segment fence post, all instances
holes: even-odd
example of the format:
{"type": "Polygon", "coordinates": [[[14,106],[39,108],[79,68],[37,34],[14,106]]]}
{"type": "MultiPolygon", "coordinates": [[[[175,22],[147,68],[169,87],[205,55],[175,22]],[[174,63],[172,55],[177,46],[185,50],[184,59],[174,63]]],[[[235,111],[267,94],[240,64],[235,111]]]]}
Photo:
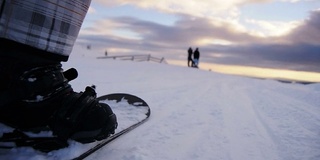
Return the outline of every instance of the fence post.
{"type": "Polygon", "coordinates": [[[161,64],[164,59],[164,57],[162,57],[160,61],[161,64]]]}

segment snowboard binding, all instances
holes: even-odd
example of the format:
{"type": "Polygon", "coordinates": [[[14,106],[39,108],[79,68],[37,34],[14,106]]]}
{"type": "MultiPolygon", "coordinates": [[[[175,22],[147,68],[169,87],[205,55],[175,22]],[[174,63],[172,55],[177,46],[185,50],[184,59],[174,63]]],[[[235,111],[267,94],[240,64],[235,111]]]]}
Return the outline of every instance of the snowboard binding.
{"type": "MultiPolygon", "coordinates": [[[[103,139],[113,134],[117,126],[116,116],[112,111],[108,105],[99,103],[96,98],[96,91],[91,87],[87,87],[85,91],[78,93],[74,92],[68,82],[76,78],[78,74],[74,68],[63,72],[61,68],[61,64],[53,65],[35,67],[11,77],[16,77],[11,84],[12,87],[6,90],[0,90],[0,99],[3,100],[0,105],[0,122],[22,131],[30,131],[37,132],[50,129],[56,137],[52,137],[46,140],[50,142],[57,142],[55,146],[65,147],[67,139],[72,139],[82,143],[87,143],[103,139]]],[[[37,144],[35,148],[42,150],[42,146],[48,146],[37,144]]],[[[20,143],[24,140],[29,141],[29,139],[18,137],[20,143]]],[[[37,140],[31,140],[37,142],[37,140]]]]}

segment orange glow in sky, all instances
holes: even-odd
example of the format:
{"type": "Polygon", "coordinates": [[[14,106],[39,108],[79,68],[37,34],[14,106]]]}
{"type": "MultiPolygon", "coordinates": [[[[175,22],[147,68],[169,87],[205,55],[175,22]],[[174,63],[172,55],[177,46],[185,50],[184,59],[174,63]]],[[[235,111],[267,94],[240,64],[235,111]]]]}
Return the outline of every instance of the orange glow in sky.
{"type": "MultiPolygon", "coordinates": [[[[260,78],[266,78],[284,80],[302,81],[305,82],[320,82],[320,73],[313,72],[299,71],[287,70],[281,69],[277,69],[263,68],[247,66],[227,65],[217,64],[207,63],[203,63],[203,62],[199,64],[199,68],[205,70],[209,70],[220,73],[245,76],[260,78]]],[[[187,66],[187,61],[172,60],[168,60],[168,63],[171,64],[183,66],[187,66]]]]}

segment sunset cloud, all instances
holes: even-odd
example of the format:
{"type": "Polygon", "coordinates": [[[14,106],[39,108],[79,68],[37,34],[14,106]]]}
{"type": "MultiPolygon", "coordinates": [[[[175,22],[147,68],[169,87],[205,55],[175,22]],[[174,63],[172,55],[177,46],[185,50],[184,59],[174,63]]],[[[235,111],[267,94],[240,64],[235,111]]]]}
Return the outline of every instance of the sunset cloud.
{"type": "Polygon", "coordinates": [[[290,41],[293,43],[300,43],[315,44],[320,45],[320,11],[319,9],[311,12],[309,17],[306,19],[305,19],[303,23],[296,28],[286,37],[288,41],[290,41]]]}
{"type": "Polygon", "coordinates": [[[261,20],[247,19],[246,22],[253,25],[257,26],[257,29],[253,31],[259,36],[267,37],[272,36],[282,36],[287,34],[300,25],[301,25],[301,22],[299,21],[284,22],[282,21],[271,21],[261,20]]]}
{"type": "MultiPolygon", "coordinates": [[[[309,67],[320,72],[320,56],[318,52],[320,48],[320,9],[311,10],[308,16],[303,19],[283,20],[278,19],[276,20],[253,18],[243,15],[240,9],[242,6],[254,4],[268,4],[276,2],[271,0],[234,0],[225,2],[220,0],[188,1],[183,2],[173,1],[125,0],[106,1],[96,0],[95,2],[97,8],[92,7],[90,12],[87,18],[90,19],[90,24],[83,28],[80,33],[79,40],[83,43],[91,43],[103,50],[108,49],[111,53],[124,54],[135,54],[139,53],[152,54],[156,56],[163,56],[173,59],[185,59],[186,48],[190,46],[195,47],[199,47],[203,55],[202,61],[231,64],[244,65],[253,65],[266,67],[275,66],[276,63],[288,68],[293,69],[303,70],[305,64],[309,64],[309,67]],[[129,13],[120,15],[104,16],[100,18],[91,18],[95,15],[104,13],[106,12],[98,9],[101,5],[112,8],[117,8],[117,6],[136,7],[135,10],[139,9],[143,10],[139,16],[129,13]],[[162,18],[154,17],[144,18],[150,11],[171,16],[176,18],[169,24],[161,23],[162,18]]],[[[293,1],[288,2],[280,1],[283,3],[293,3],[293,1]]]]}
{"type": "Polygon", "coordinates": [[[204,0],[200,1],[192,0],[182,2],[180,1],[176,1],[160,0],[156,1],[144,0],[115,0],[111,2],[108,2],[104,0],[96,0],[96,2],[98,2],[102,4],[110,6],[121,5],[131,5],[139,7],[146,9],[155,9],[163,12],[170,13],[175,13],[186,14],[194,16],[208,17],[218,15],[222,13],[224,14],[231,10],[240,5],[243,5],[257,3],[264,3],[273,1],[271,0],[230,0],[226,1],[216,0],[204,0]]]}

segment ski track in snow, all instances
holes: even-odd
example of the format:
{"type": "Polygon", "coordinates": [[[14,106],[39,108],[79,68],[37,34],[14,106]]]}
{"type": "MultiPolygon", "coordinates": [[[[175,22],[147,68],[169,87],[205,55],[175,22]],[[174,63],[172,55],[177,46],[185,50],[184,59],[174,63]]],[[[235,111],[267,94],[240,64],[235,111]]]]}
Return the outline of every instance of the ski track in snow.
{"type": "MultiPolygon", "coordinates": [[[[77,68],[80,77],[71,83],[75,91],[82,91],[86,85],[96,84],[98,96],[110,93],[129,93],[139,96],[147,102],[151,109],[151,115],[148,121],[134,130],[111,143],[87,158],[89,160],[115,159],[120,160],[210,160],[303,160],[320,160],[320,84],[305,85],[280,83],[272,80],[264,80],[220,74],[197,69],[145,62],[135,62],[115,60],[95,59],[93,55],[83,54],[77,56],[76,52],[85,52],[76,49],[74,56],[70,58],[70,62],[64,64],[64,68],[73,67],[77,68]]],[[[59,150],[53,153],[59,158],[59,150]]]]}

